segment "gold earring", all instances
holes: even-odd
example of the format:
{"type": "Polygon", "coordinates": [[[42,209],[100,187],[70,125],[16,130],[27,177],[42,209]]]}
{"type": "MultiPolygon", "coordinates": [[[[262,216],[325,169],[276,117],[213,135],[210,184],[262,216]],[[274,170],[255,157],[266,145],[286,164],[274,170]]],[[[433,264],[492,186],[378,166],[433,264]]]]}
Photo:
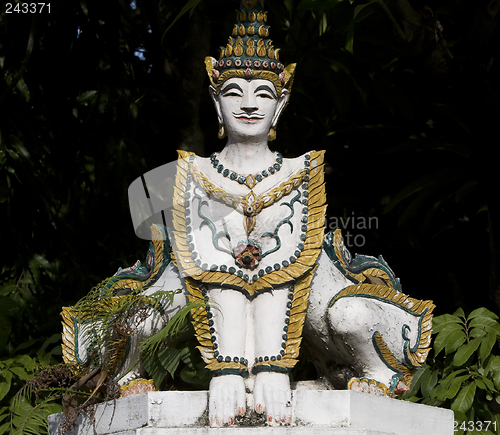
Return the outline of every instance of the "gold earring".
{"type": "Polygon", "coordinates": [[[224,138],[226,136],[226,132],[223,124],[219,124],[218,137],[220,139],[224,138]]]}
{"type": "Polygon", "coordinates": [[[268,140],[271,141],[275,140],[276,138],[276,131],[274,127],[271,127],[268,134],[268,140]]]}

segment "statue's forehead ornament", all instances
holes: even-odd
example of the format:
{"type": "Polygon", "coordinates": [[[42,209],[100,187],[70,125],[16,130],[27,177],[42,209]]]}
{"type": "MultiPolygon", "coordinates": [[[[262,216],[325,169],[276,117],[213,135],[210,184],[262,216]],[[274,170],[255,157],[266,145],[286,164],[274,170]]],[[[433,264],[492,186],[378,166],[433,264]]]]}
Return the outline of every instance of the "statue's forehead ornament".
{"type": "Polygon", "coordinates": [[[267,24],[267,12],[263,11],[263,0],[245,0],[241,2],[240,9],[237,13],[236,23],[225,47],[221,47],[221,52],[219,61],[212,57],[205,57],[206,68],[211,83],[219,93],[222,84],[228,79],[234,77],[250,79],[254,78],[270,80],[274,85],[279,96],[284,88],[291,90],[296,64],[291,64],[286,67],[279,61],[279,49],[275,49],[269,37],[269,28],[267,24]]]}

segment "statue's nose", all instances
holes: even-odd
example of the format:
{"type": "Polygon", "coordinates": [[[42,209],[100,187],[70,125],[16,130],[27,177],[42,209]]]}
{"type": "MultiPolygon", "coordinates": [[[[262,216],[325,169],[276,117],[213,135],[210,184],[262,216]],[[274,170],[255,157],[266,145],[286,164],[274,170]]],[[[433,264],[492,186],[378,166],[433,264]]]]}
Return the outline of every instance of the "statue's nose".
{"type": "Polygon", "coordinates": [[[246,92],[243,96],[241,103],[241,109],[247,111],[254,111],[258,109],[258,104],[254,94],[250,92],[246,92]]]}

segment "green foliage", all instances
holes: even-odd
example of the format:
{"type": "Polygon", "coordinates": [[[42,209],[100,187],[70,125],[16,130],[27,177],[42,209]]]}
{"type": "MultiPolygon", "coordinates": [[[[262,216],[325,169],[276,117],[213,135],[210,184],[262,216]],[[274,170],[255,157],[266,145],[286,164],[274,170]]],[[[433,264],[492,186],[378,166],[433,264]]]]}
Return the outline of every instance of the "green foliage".
{"type": "Polygon", "coordinates": [[[181,308],[161,331],[141,343],[141,358],[145,368],[152,377],[158,390],[165,385],[167,373],[173,380],[177,372],[183,382],[196,388],[207,388],[211,376],[195,347],[194,332],[188,315],[192,309],[204,308],[205,303],[193,301],[181,308]]]}
{"type": "Polygon", "coordinates": [[[500,419],[498,411],[500,407],[500,355],[499,351],[500,337],[500,325],[498,316],[485,308],[478,308],[466,316],[461,308],[453,314],[446,314],[434,318],[433,330],[436,335],[434,342],[434,357],[418,369],[409,392],[402,398],[409,401],[450,408],[455,412],[456,431],[459,435],[465,433],[464,428],[472,428],[466,433],[494,434],[493,427],[500,428],[500,419]],[[487,422],[491,422],[489,430],[478,430],[479,424],[468,422],[487,422]]]}
{"type": "Polygon", "coordinates": [[[11,358],[4,354],[0,361],[0,434],[11,434],[46,433],[47,422],[46,417],[50,414],[63,411],[61,405],[52,401],[36,403],[32,400],[19,394],[23,389],[26,382],[31,382],[41,366],[47,366],[58,362],[54,357],[60,355],[60,334],[56,334],[44,340],[31,340],[11,350],[11,358]]]}

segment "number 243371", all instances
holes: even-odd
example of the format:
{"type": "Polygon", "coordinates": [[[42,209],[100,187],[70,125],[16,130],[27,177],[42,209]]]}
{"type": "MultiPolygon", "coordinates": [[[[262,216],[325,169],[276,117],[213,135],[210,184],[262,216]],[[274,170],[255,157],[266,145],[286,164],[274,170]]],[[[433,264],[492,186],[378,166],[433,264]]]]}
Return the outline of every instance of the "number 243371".
{"type": "Polygon", "coordinates": [[[25,2],[27,3],[21,2],[23,3],[6,3],[6,7],[5,12],[8,13],[37,13],[46,12],[51,13],[50,3],[42,3],[30,2],[32,3],[25,2]]]}
{"type": "Polygon", "coordinates": [[[469,421],[460,423],[456,421],[454,423],[454,430],[456,431],[460,430],[474,431],[492,430],[495,434],[497,430],[497,421],[469,421]]]}

